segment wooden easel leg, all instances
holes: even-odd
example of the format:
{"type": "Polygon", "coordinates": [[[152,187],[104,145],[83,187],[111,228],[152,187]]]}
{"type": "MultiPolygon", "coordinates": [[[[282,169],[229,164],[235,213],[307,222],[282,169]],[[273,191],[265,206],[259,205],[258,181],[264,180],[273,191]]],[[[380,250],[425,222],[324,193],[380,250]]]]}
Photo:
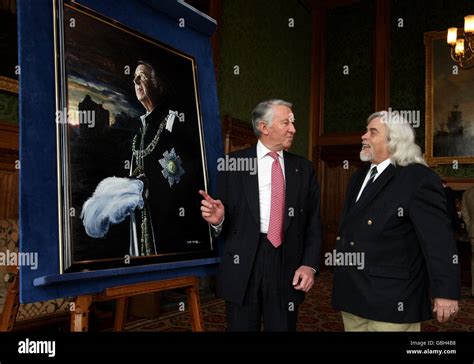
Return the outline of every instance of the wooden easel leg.
{"type": "Polygon", "coordinates": [[[116,299],[116,307],[114,323],[114,327],[115,331],[122,331],[125,324],[129,297],[141,294],[160,292],[172,289],[185,288],[186,290],[190,314],[192,329],[195,333],[204,331],[203,326],[199,298],[199,279],[196,277],[179,277],[177,278],[160,281],[139,283],[137,284],[113,287],[108,288],[102,293],[91,296],[80,296],[76,298],[76,305],[75,310],[72,314],[71,327],[71,331],[87,331],[89,307],[93,300],[100,301],[116,299]]]}
{"type": "Polygon", "coordinates": [[[197,284],[196,284],[186,289],[190,311],[192,330],[195,332],[203,332],[202,316],[200,309],[199,296],[197,284]]]}
{"type": "Polygon", "coordinates": [[[89,319],[89,313],[93,298],[91,295],[86,295],[84,296],[79,296],[75,298],[74,302],[74,306],[71,312],[71,332],[84,332],[88,331],[89,319]]]}
{"type": "Polygon", "coordinates": [[[115,316],[114,325],[114,330],[118,332],[119,332],[123,331],[127,317],[127,310],[129,301],[129,297],[121,297],[117,299],[116,300],[115,316]]]}
{"type": "Polygon", "coordinates": [[[15,322],[19,307],[19,279],[17,273],[10,273],[12,278],[8,285],[6,298],[4,306],[3,311],[0,318],[0,331],[3,332],[8,331],[12,331],[15,322]]]}

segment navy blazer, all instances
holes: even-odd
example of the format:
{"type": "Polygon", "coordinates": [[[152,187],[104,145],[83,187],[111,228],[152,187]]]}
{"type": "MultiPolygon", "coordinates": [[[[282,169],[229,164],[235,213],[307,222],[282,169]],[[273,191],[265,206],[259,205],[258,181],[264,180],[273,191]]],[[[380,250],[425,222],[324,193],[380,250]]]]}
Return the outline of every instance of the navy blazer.
{"type": "MultiPolygon", "coordinates": [[[[256,173],[252,175],[247,171],[221,171],[218,176],[216,197],[222,201],[225,207],[225,218],[221,234],[224,238],[225,244],[217,279],[217,294],[224,299],[239,304],[243,302],[254,262],[260,237],[260,220],[258,174],[258,168],[256,173]]],[[[319,267],[321,244],[321,233],[319,213],[319,189],[311,162],[304,158],[284,151],[284,157],[286,188],[286,211],[284,225],[284,240],[282,244],[283,253],[282,277],[274,277],[281,280],[282,292],[282,304],[287,305],[291,302],[298,304],[304,300],[304,292],[293,289],[292,281],[295,271],[303,264],[314,268],[319,272],[319,267]]],[[[247,149],[235,152],[229,154],[229,158],[253,158],[257,167],[256,145],[247,149]]]]}
{"type": "Polygon", "coordinates": [[[450,221],[447,214],[445,196],[440,179],[436,173],[424,165],[414,164],[404,167],[396,167],[391,164],[362,195],[359,201],[354,202],[370,166],[355,172],[349,183],[336,243],[336,260],[332,262],[334,266],[333,297],[332,301],[334,308],[373,320],[396,323],[412,323],[424,321],[432,318],[431,298],[460,299],[460,277],[457,252],[450,221]],[[352,254],[363,258],[363,264],[356,265],[354,259],[346,259],[352,254]]]}

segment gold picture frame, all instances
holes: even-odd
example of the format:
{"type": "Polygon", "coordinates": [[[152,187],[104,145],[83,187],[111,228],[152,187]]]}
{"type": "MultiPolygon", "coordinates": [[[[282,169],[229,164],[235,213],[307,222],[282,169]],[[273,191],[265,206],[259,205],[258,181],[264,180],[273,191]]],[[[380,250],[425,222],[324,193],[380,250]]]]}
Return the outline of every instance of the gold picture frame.
{"type": "Polygon", "coordinates": [[[18,94],[19,90],[18,81],[13,79],[8,78],[3,76],[0,76],[0,90],[1,90],[13,93],[18,94]]]}
{"type": "Polygon", "coordinates": [[[464,70],[457,66],[450,56],[450,48],[446,41],[447,31],[432,31],[424,34],[426,64],[425,77],[425,159],[430,166],[435,166],[439,164],[460,164],[474,163],[474,103],[470,89],[474,80],[474,70],[464,70]]]}
{"type": "MultiPolygon", "coordinates": [[[[197,64],[194,57],[122,24],[75,2],[55,0],[54,8],[57,13],[55,26],[56,92],[56,114],[58,181],[59,248],[61,253],[60,272],[64,273],[193,260],[214,257],[213,240],[209,224],[202,219],[199,207],[201,197],[195,191],[208,190],[208,177],[203,126],[197,78],[197,64]],[[102,232],[92,233],[96,218],[88,219],[86,204],[98,202],[102,214],[110,209],[95,198],[100,185],[114,180],[147,186],[140,193],[144,201],[142,206],[137,205],[117,219],[113,216],[105,217],[102,232]],[[151,69],[149,76],[157,90],[158,103],[149,114],[140,100],[142,89],[140,71],[151,69]]],[[[118,215],[128,208],[124,205],[112,208],[118,215]]]]}

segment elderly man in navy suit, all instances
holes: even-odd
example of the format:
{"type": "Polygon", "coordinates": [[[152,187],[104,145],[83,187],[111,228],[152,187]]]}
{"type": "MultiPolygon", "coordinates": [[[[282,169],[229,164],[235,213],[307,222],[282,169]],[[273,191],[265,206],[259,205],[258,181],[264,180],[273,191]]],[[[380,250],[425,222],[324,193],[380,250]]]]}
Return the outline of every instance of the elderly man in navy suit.
{"type": "Polygon", "coordinates": [[[435,172],[428,168],[415,141],[414,131],[409,122],[396,112],[376,112],[368,118],[367,132],[362,136],[361,160],[371,163],[354,174],[349,183],[336,243],[337,258],[334,264],[333,307],[341,311],[346,331],[420,331],[420,322],[432,319],[432,310],[442,323],[457,314],[460,295],[460,281],[457,251],[446,207],[446,199],[440,179],[435,172]],[[345,259],[346,255],[361,258],[365,264],[357,265],[353,264],[354,259],[345,259]]]}
{"type": "Polygon", "coordinates": [[[312,287],[319,264],[321,244],[321,236],[319,216],[319,190],[311,162],[287,151],[291,146],[295,132],[294,117],[290,103],[280,100],[268,100],[257,105],[252,114],[253,128],[259,139],[257,145],[244,150],[232,153],[228,157],[237,165],[252,166],[256,164],[257,169],[243,170],[221,170],[218,177],[216,200],[200,190],[204,198],[201,209],[203,218],[214,226],[217,232],[223,234],[225,245],[217,281],[218,295],[226,300],[229,331],[260,331],[262,316],[264,331],[295,331],[299,304],[303,301],[305,293],[312,287]]]}

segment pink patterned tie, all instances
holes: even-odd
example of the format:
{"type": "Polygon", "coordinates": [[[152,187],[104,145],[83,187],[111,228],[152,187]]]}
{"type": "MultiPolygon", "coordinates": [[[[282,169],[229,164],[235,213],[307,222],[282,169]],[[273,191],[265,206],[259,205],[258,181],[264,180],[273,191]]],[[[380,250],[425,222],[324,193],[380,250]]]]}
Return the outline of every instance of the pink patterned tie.
{"type": "Polygon", "coordinates": [[[274,160],[272,164],[271,183],[271,205],[269,226],[267,236],[268,239],[276,248],[280,246],[283,240],[283,226],[285,202],[285,186],[283,174],[279,161],[279,155],[273,151],[268,153],[274,160]]]}

